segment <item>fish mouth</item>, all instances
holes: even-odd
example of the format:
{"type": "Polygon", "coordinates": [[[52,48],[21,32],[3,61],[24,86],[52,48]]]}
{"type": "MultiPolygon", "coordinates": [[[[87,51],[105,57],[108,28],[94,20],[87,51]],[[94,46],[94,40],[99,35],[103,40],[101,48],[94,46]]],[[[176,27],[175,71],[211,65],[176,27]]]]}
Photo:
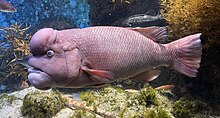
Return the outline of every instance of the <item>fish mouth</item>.
{"type": "Polygon", "coordinates": [[[47,74],[45,72],[40,69],[30,66],[28,69],[28,73],[30,74],[31,73],[43,73],[47,74]]]}
{"type": "Polygon", "coordinates": [[[34,67],[30,67],[28,70],[29,76],[28,74],[28,79],[31,84],[36,88],[43,90],[46,90],[51,88],[53,81],[52,83],[51,78],[48,74],[41,70],[34,67]]]}

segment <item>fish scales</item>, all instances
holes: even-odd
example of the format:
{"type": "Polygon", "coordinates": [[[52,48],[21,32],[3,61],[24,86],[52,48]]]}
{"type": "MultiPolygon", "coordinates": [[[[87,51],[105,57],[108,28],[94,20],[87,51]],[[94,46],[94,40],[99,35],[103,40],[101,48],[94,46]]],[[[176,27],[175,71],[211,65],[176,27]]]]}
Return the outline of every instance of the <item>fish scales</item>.
{"type": "MultiPolygon", "coordinates": [[[[157,53],[161,52],[157,50],[160,50],[161,46],[149,39],[138,33],[134,31],[129,30],[125,30],[122,28],[97,27],[81,30],[74,30],[74,36],[72,37],[69,36],[65,38],[70,38],[75,41],[83,55],[87,60],[89,64],[90,68],[102,70],[113,71],[115,74],[115,78],[128,78],[152,68],[147,67],[152,67],[157,65],[160,61],[158,60],[157,53]],[[136,74],[132,72],[137,71],[136,74]]],[[[68,33],[72,31],[67,29],[66,34],[70,34],[68,33]]],[[[62,35],[65,35],[65,31],[62,31],[62,35]]]]}

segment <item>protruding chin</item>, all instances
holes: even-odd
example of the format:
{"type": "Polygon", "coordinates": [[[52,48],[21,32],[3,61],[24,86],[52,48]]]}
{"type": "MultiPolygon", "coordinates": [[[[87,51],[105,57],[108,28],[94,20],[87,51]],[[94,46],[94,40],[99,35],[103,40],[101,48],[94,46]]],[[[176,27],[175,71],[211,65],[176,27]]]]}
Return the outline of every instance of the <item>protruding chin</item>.
{"type": "Polygon", "coordinates": [[[47,90],[51,88],[52,83],[50,77],[51,76],[49,76],[45,73],[41,72],[43,73],[29,73],[28,78],[29,81],[35,88],[43,90],[47,90]]]}

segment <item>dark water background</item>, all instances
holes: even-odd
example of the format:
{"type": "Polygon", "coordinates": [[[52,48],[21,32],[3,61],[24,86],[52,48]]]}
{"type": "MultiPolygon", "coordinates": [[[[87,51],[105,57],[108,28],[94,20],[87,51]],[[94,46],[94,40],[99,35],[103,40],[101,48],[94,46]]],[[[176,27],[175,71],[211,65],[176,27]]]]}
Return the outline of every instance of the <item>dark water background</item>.
{"type": "MultiPolygon", "coordinates": [[[[17,11],[16,13],[6,13],[0,12],[0,27],[9,27],[13,23],[17,22],[23,24],[21,23],[26,23],[32,26],[28,32],[30,32],[33,34],[39,29],[45,27],[51,27],[55,29],[82,28],[84,27],[105,25],[112,26],[122,26],[122,22],[130,16],[137,14],[142,14],[146,13],[151,10],[155,11],[157,14],[160,10],[160,4],[158,0],[130,0],[130,2],[126,2],[126,0],[60,0],[10,0],[10,2],[16,7],[17,11]]],[[[211,102],[217,106],[219,105],[220,101],[220,76],[220,72],[214,68],[218,68],[220,64],[220,48],[219,43],[211,47],[207,50],[203,50],[203,54],[202,58],[201,67],[199,70],[198,77],[192,79],[181,75],[174,72],[170,70],[164,70],[160,78],[153,82],[151,82],[151,85],[155,86],[163,84],[173,84],[177,86],[176,91],[177,95],[195,98],[211,102]]],[[[163,20],[151,22],[151,24],[147,23],[143,23],[133,26],[135,27],[154,26],[152,25],[161,26],[165,26],[166,22],[163,20]]],[[[4,33],[0,31],[1,34],[0,39],[4,41],[4,33]]]]}

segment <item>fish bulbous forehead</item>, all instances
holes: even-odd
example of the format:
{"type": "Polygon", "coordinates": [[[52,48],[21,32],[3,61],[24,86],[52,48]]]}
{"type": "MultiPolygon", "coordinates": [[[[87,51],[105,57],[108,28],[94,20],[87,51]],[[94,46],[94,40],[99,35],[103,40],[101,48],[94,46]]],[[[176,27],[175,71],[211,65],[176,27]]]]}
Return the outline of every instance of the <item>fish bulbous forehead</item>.
{"type": "Polygon", "coordinates": [[[44,28],[36,32],[33,36],[30,41],[30,47],[31,53],[36,54],[42,53],[46,51],[47,51],[47,46],[49,41],[51,40],[55,40],[56,36],[55,38],[56,34],[55,35],[56,31],[51,28],[44,28]]]}

